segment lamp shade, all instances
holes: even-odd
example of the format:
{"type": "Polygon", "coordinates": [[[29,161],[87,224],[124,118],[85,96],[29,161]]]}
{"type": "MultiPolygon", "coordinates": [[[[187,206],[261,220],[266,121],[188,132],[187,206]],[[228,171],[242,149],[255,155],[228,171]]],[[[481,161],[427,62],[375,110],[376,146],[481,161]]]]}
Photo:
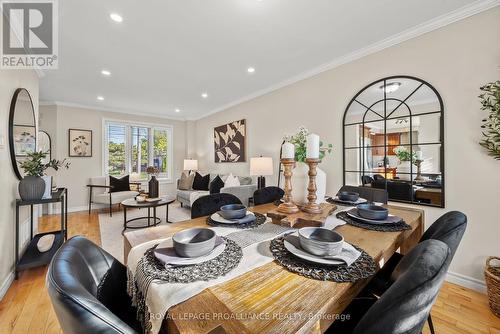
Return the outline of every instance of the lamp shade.
{"type": "Polygon", "coordinates": [[[184,165],[183,169],[186,170],[198,170],[198,161],[195,159],[184,159],[184,165]]]}
{"type": "Polygon", "coordinates": [[[273,161],[271,157],[255,157],[250,159],[250,175],[255,176],[266,176],[273,175],[273,161]]]}

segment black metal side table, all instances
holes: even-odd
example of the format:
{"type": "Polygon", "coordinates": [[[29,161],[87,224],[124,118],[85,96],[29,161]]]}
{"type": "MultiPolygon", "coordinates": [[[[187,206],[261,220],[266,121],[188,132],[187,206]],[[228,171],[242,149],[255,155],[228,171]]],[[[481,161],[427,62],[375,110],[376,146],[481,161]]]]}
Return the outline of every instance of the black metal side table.
{"type": "Polygon", "coordinates": [[[156,208],[162,206],[166,206],[166,223],[171,223],[168,219],[169,209],[169,205],[175,201],[175,197],[166,197],[164,198],[160,198],[160,200],[151,202],[146,201],[142,202],[139,202],[134,199],[128,199],[121,202],[123,208],[124,218],[123,229],[122,234],[127,228],[132,229],[137,229],[151,227],[158,225],[161,221],[161,218],[157,217],[156,212],[156,208]],[[130,219],[127,219],[127,208],[148,208],[148,215],[134,218],[130,219]],[[139,225],[129,225],[132,221],[145,220],[147,219],[147,224],[139,225]],[[153,215],[151,215],[151,211],[153,211],[153,215]]]}
{"type": "Polygon", "coordinates": [[[17,279],[19,271],[48,264],[57,250],[67,239],[67,188],[58,188],[56,191],[52,192],[50,198],[31,201],[24,201],[20,199],[16,199],[16,237],[15,272],[15,279],[17,279]],[[56,202],[61,202],[60,220],[62,229],[55,231],[40,233],[33,236],[34,205],[52,203],[56,202]],[[31,226],[30,231],[30,241],[23,254],[19,255],[20,238],[19,233],[20,228],[19,215],[20,207],[30,205],[30,222],[31,226]],[[42,253],[37,249],[37,244],[41,237],[50,234],[54,234],[55,236],[54,242],[50,250],[42,253]]]}

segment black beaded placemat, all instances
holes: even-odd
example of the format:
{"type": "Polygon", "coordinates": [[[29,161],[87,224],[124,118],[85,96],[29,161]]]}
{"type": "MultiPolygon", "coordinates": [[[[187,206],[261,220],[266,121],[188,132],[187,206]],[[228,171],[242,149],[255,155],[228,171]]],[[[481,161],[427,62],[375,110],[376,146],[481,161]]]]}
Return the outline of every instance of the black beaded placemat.
{"type": "Polygon", "coordinates": [[[267,218],[265,215],[258,213],[254,213],[256,219],[252,222],[244,224],[226,224],[215,221],[209,216],[208,218],[207,216],[207,224],[211,226],[227,227],[244,229],[253,228],[254,228],[265,223],[267,218]]]}
{"type": "Polygon", "coordinates": [[[284,237],[279,237],[272,240],[270,245],[270,249],[276,261],[281,265],[290,271],[299,275],[318,280],[340,282],[354,282],[358,280],[367,278],[375,274],[376,270],[376,265],[374,259],[359,247],[353,245],[357,250],[362,252],[359,258],[348,267],[346,264],[333,266],[318,264],[301,259],[290,253],[284,246],[284,237]]]}
{"type": "Polygon", "coordinates": [[[402,218],[399,223],[383,224],[371,224],[362,222],[350,217],[345,211],[336,213],[336,217],[344,221],[348,224],[354,226],[370,230],[385,232],[393,232],[397,231],[410,230],[411,226],[406,223],[402,218]]]}

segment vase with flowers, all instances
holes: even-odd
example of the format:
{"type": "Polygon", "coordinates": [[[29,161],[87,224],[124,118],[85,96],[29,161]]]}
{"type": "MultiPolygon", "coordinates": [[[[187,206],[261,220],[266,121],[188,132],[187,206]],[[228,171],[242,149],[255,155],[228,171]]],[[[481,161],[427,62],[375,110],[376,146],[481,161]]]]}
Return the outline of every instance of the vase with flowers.
{"type": "Polygon", "coordinates": [[[50,160],[46,163],[42,163],[48,154],[41,151],[34,151],[27,153],[27,158],[19,165],[24,171],[25,175],[19,183],[18,189],[21,199],[28,201],[41,199],[44,195],[47,185],[43,178],[46,170],[50,167],[56,171],[62,168],[68,169],[70,164],[66,159],[61,161],[54,159],[50,160]]]}
{"type": "MultiPolygon", "coordinates": [[[[301,126],[296,134],[289,136],[285,136],[284,140],[291,143],[295,146],[295,157],[296,165],[293,171],[292,184],[292,196],[294,201],[299,205],[307,203],[308,188],[309,180],[308,172],[309,170],[308,166],[305,162],[307,153],[307,137],[309,134],[308,128],[301,126]]],[[[318,167],[317,170],[316,182],[317,190],[317,203],[323,202],[326,192],[326,173],[318,167]]],[[[327,153],[331,153],[333,146],[332,144],[325,144],[320,140],[320,149],[319,158],[323,159],[327,153]]]]}
{"type": "Polygon", "coordinates": [[[146,170],[147,174],[150,175],[150,179],[148,183],[148,193],[150,198],[155,198],[159,197],[159,183],[157,179],[157,177],[160,171],[159,168],[153,166],[149,166],[146,170]]]}
{"type": "Polygon", "coordinates": [[[417,166],[414,165],[417,159],[417,155],[416,152],[413,152],[408,148],[404,146],[398,146],[392,150],[398,159],[399,163],[397,170],[398,175],[401,180],[410,180],[410,174],[412,167],[411,165],[414,164],[413,168],[414,174],[417,170],[417,166]]]}

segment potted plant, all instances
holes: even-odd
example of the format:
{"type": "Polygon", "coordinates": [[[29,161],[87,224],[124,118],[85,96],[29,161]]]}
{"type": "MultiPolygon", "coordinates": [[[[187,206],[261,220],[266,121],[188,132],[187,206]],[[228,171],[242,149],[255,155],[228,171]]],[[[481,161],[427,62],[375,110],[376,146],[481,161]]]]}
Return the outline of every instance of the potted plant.
{"type": "MultiPolygon", "coordinates": [[[[402,174],[398,177],[403,180],[410,180],[410,176],[409,174],[411,170],[411,164],[414,164],[417,159],[417,155],[416,152],[411,152],[407,147],[403,146],[398,146],[392,150],[394,151],[399,161],[399,164],[397,168],[397,173],[409,173],[407,174],[402,174]]],[[[416,172],[417,170],[417,166],[414,166],[413,170],[416,172]]]]}
{"type": "MultiPolygon", "coordinates": [[[[307,189],[309,181],[308,173],[309,169],[305,162],[306,158],[306,142],[309,132],[307,128],[301,126],[296,134],[285,137],[285,140],[295,145],[295,155],[296,167],[294,168],[292,180],[292,196],[295,202],[299,204],[307,203],[307,196],[308,192],[307,189]]],[[[317,202],[320,203],[324,199],[326,192],[326,173],[318,167],[317,170],[316,182],[317,190],[317,202]]],[[[327,153],[331,153],[333,146],[332,144],[323,145],[325,144],[320,141],[320,153],[319,158],[323,159],[327,153]]]]}
{"type": "Polygon", "coordinates": [[[148,183],[148,189],[149,197],[151,198],[155,198],[159,197],[159,183],[157,179],[157,177],[160,171],[159,168],[153,166],[149,166],[146,170],[147,174],[150,175],[150,179],[148,183]]]}
{"type": "Polygon", "coordinates": [[[65,160],[61,161],[53,159],[46,163],[41,162],[46,157],[47,153],[40,151],[38,152],[35,151],[27,153],[27,159],[22,162],[19,166],[25,171],[25,175],[19,184],[18,190],[20,195],[23,200],[38,200],[43,197],[45,190],[46,184],[42,177],[48,168],[52,168],[57,171],[60,167],[69,168],[70,163],[65,160]]]}

